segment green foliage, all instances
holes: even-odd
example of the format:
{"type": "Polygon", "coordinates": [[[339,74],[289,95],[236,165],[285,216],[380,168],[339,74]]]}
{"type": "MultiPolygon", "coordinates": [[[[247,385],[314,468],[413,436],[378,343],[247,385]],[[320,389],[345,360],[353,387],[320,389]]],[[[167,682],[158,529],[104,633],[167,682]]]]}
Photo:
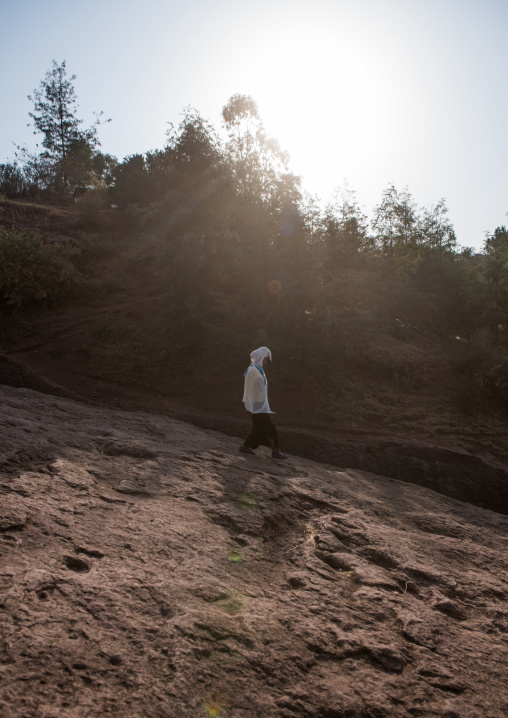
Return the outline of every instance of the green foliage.
{"type": "Polygon", "coordinates": [[[239,94],[235,94],[230,99],[222,111],[222,115],[225,123],[228,128],[234,127],[237,128],[240,126],[242,120],[259,119],[259,112],[256,104],[252,97],[239,94]]]}
{"type": "Polygon", "coordinates": [[[0,227],[0,294],[5,304],[18,308],[27,306],[44,301],[53,301],[71,286],[75,278],[75,270],[71,260],[75,252],[67,247],[46,243],[39,237],[14,230],[8,230],[0,227]]]}
{"type": "Polygon", "coordinates": [[[30,187],[25,174],[21,168],[15,163],[7,163],[5,164],[0,164],[0,194],[8,198],[12,198],[26,196],[29,192],[30,187]]]}
{"type": "Polygon", "coordinates": [[[327,252],[328,266],[333,273],[342,268],[350,269],[354,266],[358,266],[361,253],[369,250],[370,242],[367,236],[367,218],[362,212],[356,198],[356,193],[346,183],[336,191],[333,201],[325,209],[325,231],[324,235],[327,252]]]}
{"type": "Polygon", "coordinates": [[[410,193],[406,190],[399,193],[392,184],[383,192],[382,201],[376,208],[372,224],[376,235],[376,241],[384,256],[391,260],[394,259],[396,249],[400,247],[414,247],[418,239],[418,230],[416,218],[417,208],[414,200],[410,193]]]}
{"type": "MultiPolygon", "coordinates": [[[[117,163],[116,158],[96,150],[92,146],[84,137],[71,141],[65,163],[65,169],[68,183],[70,187],[107,187],[113,182],[113,173],[117,163]]],[[[54,169],[64,171],[62,162],[57,162],[54,169]]]]}
{"type": "Polygon", "coordinates": [[[493,399],[502,411],[508,414],[508,353],[505,351],[500,351],[491,356],[489,364],[486,369],[483,382],[486,388],[490,393],[493,399]]]}
{"type": "Polygon", "coordinates": [[[441,199],[434,207],[430,207],[425,209],[420,221],[420,231],[426,244],[430,247],[438,250],[439,257],[455,248],[457,241],[453,227],[447,216],[448,211],[446,205],[445,200],[441,199]]]}
{"type": "Polygon", "coordinates": [[[43,153],[38,155],[25,147],[18,147],[16,154],[17,159],[21,164],[21,170],[27,186],[27,191],[22,193],[21,196],[29,196],[39,199],[43,196],[50,196],[58,192],[60,184],[60,172],[55,172],[54,161],[43,153]]]}
{"type": "Polygon", "coordinates": [[[260,117],[256,103],[250,96],[237,94],[232,96],[222,111],[225,126],[229,138],[226,148],[229,162],[233,170],[238,192],[251,201],[261,202],[269,205],[295,202],[300,199],[299,186],[299,179],[288,171],[288,155],[282,151],[277,141],[267,135],[260,117]]]}
{"type": "Polygon", "coordinates": [[[101,226],[102,213],[107,204],[107,197],[106,188],[99,188],[93,188],[88,191],[75,202],[77,220],[77,224],[84,229],[89,230],[95,230],[101,226]]]}
{"type": "Polygon", "coordinates": [[[116,166],[113,173],[113,183],[110,194],[112,202],[116,204],[123,209],[130,205],[144,202],[147,196],[146,184],[147,170],[143,155],[136,154],[128,157],[121,163],[116,166]]]}
{"type": "Polygon", "coordinates": [[[488,352],[484,348],[480,348],[466,345],[463,349],[462,355],[457,362],[456,367],[456,371],[460,379],[458,387],[457,396],[458,408],[465,414],[471,416],[476,414],[481,409],[484,398],[485,380],[489,358],[488,352]]]}
{"type": "MultiPolygon", "coordinates": [[[[43,144],[47,151],[59,158],[64,158],[69,150],[70,143],[81,138],[79,127],[82,121],[77,119],[75,115],[77,108],[77,97],[72,83],[77,76],[73,75],[68,81],[67,77],[65,60],[59,65],[54,59],[52,70],[48,71],[40,84],[40,88],[33,91],[33,96],[27,96],[34,104],[34,112],[29,113],[36,130],[44,135],[43,144]]],[[[93,139],[90,132],[85,139],[93,139]]]]}
{"type": "Polygon", "coordinates": [[[485,283],[485,318],[489,327],[494,345],[498,344],[501,330],[506,331],[508,327],[508,230],[503,226],[496,229],[493,235],[487,237],[485,244],[485,258],[483,266],[483,276],[485,283]]]}
{"type": "MultiPolygon", "coordinates": [[[[81,129],[82,120],[77,118],[77,98],[73,83],[75,74],[68,79],[65,60],[60,64],[53,60],[52,69],[47,72],[39,87],[28,98],[34,104],[33,111],[28,114],[33,121],[34,134],[41,133],[44,137],[42,143],[45,150],[40,156],[40,160],[48,160],[51,168],[51,180],[44,189],[49,189],[62,193],[68,191],[69,187],[86,183],[92,171],[94,153],[99,143],[96,127],[102,123],[101,117],[103,113],[96,114],[96,121],[87,129],[81,129]]],[[[28,150],[18,148],[26,164],[30,161],[34,164],[34,158],[28,150]]],[[[94,170],[101,163],[96,160],[94,170]]]]}

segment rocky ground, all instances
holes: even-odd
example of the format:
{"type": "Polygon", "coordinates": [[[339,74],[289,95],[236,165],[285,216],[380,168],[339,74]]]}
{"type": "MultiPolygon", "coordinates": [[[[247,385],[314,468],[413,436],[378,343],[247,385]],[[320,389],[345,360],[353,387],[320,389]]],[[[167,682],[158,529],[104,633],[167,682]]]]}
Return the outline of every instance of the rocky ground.
{"type": "Polygon", "coordinates": [[[277,464],[263,448],[254,457],[238,453],[239,440],[160,415],[103,408],[26,389],[0,386],[0,716],[33,718],[117,716],[264,718],[308,718],[429,716],[499,718],[508,715],[506,672],[508,653],[508,516],[438,494],[430,489],[358,470],[295,457],[277,464]]]}

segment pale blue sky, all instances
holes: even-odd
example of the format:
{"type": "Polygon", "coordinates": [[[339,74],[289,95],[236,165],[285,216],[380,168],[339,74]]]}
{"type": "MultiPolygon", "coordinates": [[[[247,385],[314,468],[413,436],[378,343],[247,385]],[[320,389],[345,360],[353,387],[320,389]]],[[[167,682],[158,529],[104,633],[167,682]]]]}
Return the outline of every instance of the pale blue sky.
{"type": "Polygon", "coordinates": [[[100,130],[103,151],[119,157],[163,147],[168,121],[178,125],[183,107],[194,106],[219,129],[221,108],[233,93],[250,94],[256,101],[267,129],[290,154],[292,171],[302,176],[303,188],[326,203],[335,188],[347,178],[370,218],[383,190],[392,181],[399,190],[407,186],[420,205],[434,204],[444,196],[461,245],[481,247],[486,232],[508,222],[508,53],[505,48],[508,29],[508,0],[259,0],[255,3],[244,0],[146,0],[142,3],[125,0],[91,0],[74,4],[60,0],[0,0],[0,47],[2,106],[0,125],[0,162],[14,158],[13,142],[35,146],[36,139],[27,125],[31,103],[26,99],[51,67],[52,60],[66,60],[69,75],[76,74],[75,87],[80,104],[79,116],[91,124],[94,110],[102,110],[113,121],[100,130]]]}

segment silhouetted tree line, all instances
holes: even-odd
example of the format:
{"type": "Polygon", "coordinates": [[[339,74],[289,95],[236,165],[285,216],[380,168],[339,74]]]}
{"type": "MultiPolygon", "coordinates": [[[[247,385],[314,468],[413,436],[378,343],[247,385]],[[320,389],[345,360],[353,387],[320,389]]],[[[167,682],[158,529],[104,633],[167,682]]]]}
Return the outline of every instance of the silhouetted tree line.
{"type": "MultiPolygon", "coordinates": [[[[76,184],[100,185],[127,231],[157,235],[165,240],[159,263],[164,282],[167,324],[179,332],[180,345],[194,350],[199,343],[218,337],[225,352],[239,341],[269,343],[288,361],[299,361],[318,370],[339,363],[353,369],[380,329],[402,336],[414,332],[504,347],[508,322],[508,231],[502,226],[486,239],[482,254],[459,248],[444,200],[431,207],[420,208],[408,190],[387,187],[369,225],[352,189],[344,185],[324,210],[301,189],[300,179],[288,170],[288,157],[265,131],[253,98],[235,94],[222,110],[225,140],[193,109],[186,110],[179,128],[170,127],[165,148],[127,157],[121,162],[99,152],[95,126],[82,132],[73,112],[74,92],[66,85],[66,113],[55,112],[47,119],[52,83],[65,82],[65,65],[54,65],[36,96],[33,118],[36,129],[45,135],[44,152],[37,157],[25,154],[23,164],[0,165],[0,191],[9,197],[42,192],[69,193],[76,184]]],[[[508,407],[508,364],[503,353],[492,378],[494,389],[504,388],[508,407]]]]}
{"type": "Polygon", "coordinates": [[[415,329],[468,340],[488,329],[492,342],[498,342],[508,321],[507,282],[507,231],[502,227],[486,240],[483,254],[458,248],[444,199],[432,207],[420,208],[408,191],[387,187],[369,225],[350,187],[342,187],[324,211],[300,189],[300,180],[287,170],[287,157],[265,133],[252,98],[236,96],[222,109],[228,139],[222,143],[213,128],[194,110],[188,110],[178,130],[171,130],[164,150],[131,156],[116,166],[109,196],[120,212],[139,230],[161,234],[167,241],[169,281],[177,296],[211,308],[217,295],[235,302],[234,313],[245,326],[263,326],[271,338],[298,346],[298,354],[315,345],[308,335],[327,339],[333,353],[348,343],[344,338],[354,324],[382,323],[385,327],[415,329]]]}

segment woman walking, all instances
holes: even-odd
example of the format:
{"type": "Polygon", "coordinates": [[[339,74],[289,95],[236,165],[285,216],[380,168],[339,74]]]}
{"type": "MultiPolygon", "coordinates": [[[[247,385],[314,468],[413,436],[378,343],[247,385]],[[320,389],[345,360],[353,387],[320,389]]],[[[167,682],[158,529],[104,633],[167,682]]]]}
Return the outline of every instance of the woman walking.
{"type": "Polygon", "coordinates": [[[251,413],[253,425],[251,433],[239,450],[244,453],[254,454],[254,450],[261,445],[269,446],[272,450],[272,458],[280,460],[287,459],[288,455],[280,452],[277,431],[271,420],[271,416],[274,412],[270,410],[268,399],[267,379],[264,371],[266,366],[271,359],[271,351],[266,347],[260,347],[250,354],[251,363],[245,373],[243,402],[247,411],[251,413]]]}

